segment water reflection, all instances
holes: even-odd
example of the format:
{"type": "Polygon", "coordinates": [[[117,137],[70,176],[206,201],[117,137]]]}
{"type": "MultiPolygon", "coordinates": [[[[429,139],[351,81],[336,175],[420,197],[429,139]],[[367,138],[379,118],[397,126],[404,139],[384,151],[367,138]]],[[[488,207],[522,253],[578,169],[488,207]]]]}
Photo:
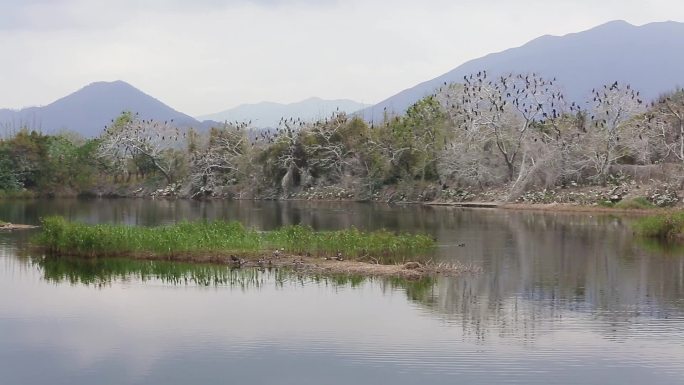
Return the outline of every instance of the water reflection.
{"type": "MultiPolygon", "coordinates": [[[[60,214],[77,220],[151,225],[195,218],[228,218],[266,229],[290,223],[305,223],[324,230],[350,226],[430,233],[439,240],[438,258],[478,264],[485,268],[482,274],[415,282],[344,277],[309,277],[282,270],[232,270],[226,267],[118,260],[43,259],[24,247],[30,233],[0,234],[0,326],[9,333],[0,336],[0,358],[8,358],[3,370],[16,360],[6,349],[27,350],[25,340],[51,341],[55,351],[77,351],[88,357],[83,365],[101,376],[110,359],[152,383],[178,383],[180,378],[190,381],[178,368],[192,368],[210,380],[229,367],[236,381],[271,382],[259,369],[265,363],[289,375],[295,383],[454,383],[458,380],[476,384],[517,383],[671,384],[684,382],[684,257],[679,249],[637,240],[629,227],[630,217],[602,215],[567,214],[333,203],[286,202],[68,201],[0,202],[0,217],[16,222],[35,223],[41,215],[60,214]],[[67,328],[68,342],[41,334],[45,314],[67,328]],[[98,336],[100,324],[112,327],[112,340],[98,336]],[[132,359],[116,356],[117,348],[136,353],[132,359]],[[99,367],[90,357],[102,357],[99,367]]],[[[85,375],[85,379],[95,383],[99,378],[85,375]]],[[[117,383],[141,383],[131,380],[117,383]]]]}
{"type": "Polygon", "coordinates": [[[89,259],[66,257],[57,258],[33,257],[24,260],[30,265],[42,272],[43,279],[49,282],[100,287],[110,286],[115,282],[128,282],[135,280],[142,282],[156,281],[169,285],[193,285],[207,287],[211,286],[215,287],[222,286],[244,290],[257,290],[267,284],[280,288],[292,285],[297,286],[304,286],[312,284],[336,287],[357,287],[367,282],[374,282],[384,290],[404,289],[410,299],[419,300],[425,298],[425,293],[432,290],[435,281],[432,277],[416,280],[407,280],[395,278],[377,278],[349,275],[328,275],[302,274],[294,270],[273,268],[248,268],[240,269],[222,265],[182,263],[162,261],[145,261],[117,258],[89,259]]]}
{"type": "MultiPolygon", "coordinates": [[[[394,206],[332,202],[260,202],[144,200],[49,200],[0,202],[0,217],[16,222],[37,223],[41,216],[57,214],[92,223],[109,222],[151,225],[189,219],[235,219],[254,227],[269,229],[288,224],[304,223],[318,229],[333,229],[354,226],[364,229],[386,228],[391,230],[430,233],[439,240],[438,258],[482,265],[486,273],[453,280],[441,279],[433,291],[420,301],[448,317],[459,315],[481,333],[490,329],[492,322],[511,326],[509,318],[522,319],[512,309],[520,308],[522,302],[538,304],[548,315],[532,319],[555,319],[559,309],[595,313],[614,318],[616,322],[647,314],[655,316],[681,316],[684,298],[684,257],[679,248],[668,248],[656,242],[637,241],[629,226],[630,217],[561,213],[470,210],[416,206],[394,206]]],[[[13,247],[26,241],[27,233],[0,234],[0,242],[13,247]],[[2,241],[9,236],[13,241],[2,241]]],[[[97,261],[92,271],[121,270],[122,261],[97,261]]],[[[63,271],[78,269],[67,261],[58,261],[63,271]]],[[[522,313],[533,317],[534,309],[525,309],[522,313]]],[[[137,278],[146,276],[139,267],[137,278]]]]}

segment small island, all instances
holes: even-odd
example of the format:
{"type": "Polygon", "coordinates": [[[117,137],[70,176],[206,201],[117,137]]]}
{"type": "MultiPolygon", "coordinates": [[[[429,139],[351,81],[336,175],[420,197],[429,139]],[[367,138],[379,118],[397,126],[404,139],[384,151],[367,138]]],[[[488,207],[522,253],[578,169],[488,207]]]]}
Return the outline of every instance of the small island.
{"type": "Polygon", "coordinates": [[[426,256],[435,248],[434,238],[420,234],[397,234],[383,230],[366,232],[353,228],[335,231],[315,231],[309,227],[299,225],[287,226],[271,231],[259,231],[247,228],[238,222],[217,221],[213,222],[183,222],[172,225],[152,227],[139,227],[120,225],[91,225],[68,221],[61,217],[49,217],[42,220],[42,233],[34,239],[34,244],[42,249],[48,257],[66,256],[92,258],[124,257],[138,259],[224,264],[236,267],[275,268],[291,268],[302,272],[315,274],[375,276],[414,279],[439,275],[452,276],[481,270],[477,267],[455,263],[439,263],[426,256]]]}

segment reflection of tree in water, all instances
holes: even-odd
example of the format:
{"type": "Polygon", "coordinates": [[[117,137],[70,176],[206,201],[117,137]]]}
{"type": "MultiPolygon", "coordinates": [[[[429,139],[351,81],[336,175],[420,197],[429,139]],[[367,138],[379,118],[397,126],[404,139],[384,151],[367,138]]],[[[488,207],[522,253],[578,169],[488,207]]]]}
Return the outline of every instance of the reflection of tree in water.
{"type": "MultiPolygon", "coordinates": [[[[483,274],[450,279],[438,279],[434,292],[418,300],[432,311],[454,323],[460,323],[464,331],[482,340],[492,333],[528,341],[561,325],[570,326],[574,319],[582,318],[582,325],[591,325],[608,338],[624,337],[633,331],[634,324],[645,320],[684,317],[684,259],[682,255],[664,254],[659,248],[643,248],[620,217],[538,213],[527,212],[508,215],[492,216],[485,221],[490,233],[498,236],[472,238],[468,244],[468,252],[478,256],[486,270],[483,274]]],[[[474,216],[467,219],[470,229],[484,224],[474,216]]]]}

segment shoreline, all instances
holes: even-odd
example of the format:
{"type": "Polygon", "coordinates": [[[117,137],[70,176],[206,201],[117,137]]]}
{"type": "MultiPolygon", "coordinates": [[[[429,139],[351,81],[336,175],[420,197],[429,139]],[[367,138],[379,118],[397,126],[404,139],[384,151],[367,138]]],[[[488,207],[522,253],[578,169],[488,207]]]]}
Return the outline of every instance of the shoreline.
{"type": "Polygon", "coordinates": [[[301,255],[263,255],[238,257],[234,255],[224,256],[184,256],[180,255],[171,257],[163,258],[152,256],[143,256],[135,259],[154,260],[165,260],[178,262],[201,263],[206,263],[230,266],[237,268],[285,268],[305,274],[328,275],[351,275],[369,277],[400,278],[412,280],[440,276],[454,277],[470,273],[479,273],[483,270],[479,267],[456,263],[431,263],[407,262],[400,264],[388,264],[372,263],[351,259],[347,260],[339,257],[317,257],[301,255]]]}
{"type": "MultiPolygon", "coordinates": [[[[518,203],[469,201],[459,202],[437,201],[395,201],[391,202],[348,199],[311,199],[289,198],[274,199],[258,198],[248,199],[216,197],[203,199],[199,201],[223,201],[230,200],[239,202],[244,201],[261,202],[265,201],[286,202],[359,203],[367,203],[388,205],[405,206],[421,205],[431,207],[441,207],[473,209],[524,211],[559,212],[617,214],[652,215],[680,211],[684,210],[684,206],[679,205],[668,207],[638,208],[625,208],[605,207],[598,205],[586,205],[567,203],[518,203]]],[[[52,197],[0,197],[0,201],[5,200],[65,199],[106,200],[130,199],[137,200],[171,200],[196,201],[198,200],[186,197],[170,196],[77,196],[68,195],[52,197]]],[[[0,230],[10,230],[33,229],[40,227],[38,226],[11,224],[10,227],[0,225],[0,230]]]]}
{"type": "Polygon", "coordinates": [[[39,228],[39,226],[28,225],[18,224],[7,223],[3,224],[0,224],[0,231],[6,231],[23,230],[27,230],[39,228]]]}
{"type": "Polygon", "coordinates": [[[681,207],[661,207],[633,209],[614,208],[608,207],[586,205],[558,204],[534,204],[513,203],[509,204],[502,204],[496,208],[504,210],[532,211],[553,212],[595,213],[608,214],[623,214],[650,215],[683,210],[681,207]]]}

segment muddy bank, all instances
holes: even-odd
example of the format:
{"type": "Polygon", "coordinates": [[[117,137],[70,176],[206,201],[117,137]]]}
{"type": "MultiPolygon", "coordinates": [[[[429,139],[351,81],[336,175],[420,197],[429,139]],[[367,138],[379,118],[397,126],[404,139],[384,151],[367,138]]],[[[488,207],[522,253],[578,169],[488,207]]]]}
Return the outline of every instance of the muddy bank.
{"type": "Polygon", "coordinates": [[[26,230],[38,228],[38,226],[25,225],[19,224],[6,223],[2,223],[1,225],[0,223],[0,231],[7,231],[22,230],[26,230]]]}
{"type": "Polygon", "coordinates": [[[650,215],[670,212],[676,209],[671,208],[663,208],[657,207],[645,209],[624,209],[608,207],[571,204],[534,204],[512,203],[510,204],[503,204],[498,206],[499,209],[514,210],[544,211],[549,212],[566,212],[589,213],[602,213],[625,214],[646,215],[650,215]]]}
{"type": "Polygon", "coordinates": [[[353,260],[347,260],[342,257],[318,257],[302,255],[287,255],[274,252],[269,255],[177,255],[167,256],[141,255],[130,256],[134,259],[156,261],[161,260],[175,262],[220,264],[238,268],[286,268],[299,272],[320,275],[349,275],[369,277],[378,277],[412,279],[441,276],[458,276],[464,274],[479,273],[483,270],[477,266],[459,263],[411,262],[392,264],[385,264],[353,260]]]}

